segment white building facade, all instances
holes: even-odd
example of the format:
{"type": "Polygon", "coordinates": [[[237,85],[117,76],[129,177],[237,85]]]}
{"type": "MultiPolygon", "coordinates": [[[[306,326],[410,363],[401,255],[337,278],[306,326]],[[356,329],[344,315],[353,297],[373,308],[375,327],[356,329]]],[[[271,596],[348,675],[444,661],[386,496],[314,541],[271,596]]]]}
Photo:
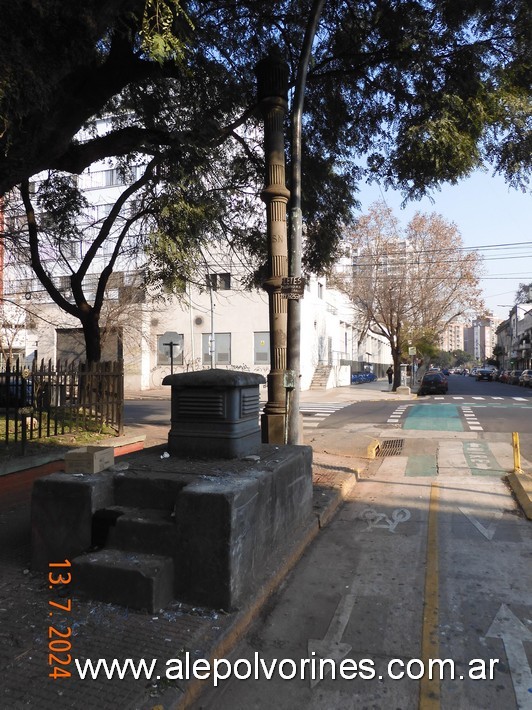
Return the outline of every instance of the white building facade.
{"type": "MultiPolygon", "coordinates": [[[[267,293],[259,289],[249,290],[244,287],[250,270],[242,255],[220,253],[220,247],[213,247],[213,253],[205,253],[203,271],[177,295],[167,296],[145,289],[142,274],[145,258],[142,250],[126,249],[116,262],[106,290],[105,303],[100,320],[103,360],[124,359],[125,390],[131,392],[159,388],[166,374],[212,367],[246,370],[266,375],[270,369],[269,315],[267,293]]],[[[391,361],[390,350],[384,338],[361,334],[353,308],[342,294],[327,287],[326,278],[309,277],[301,305],[301,389],[310,389],[318,369],[325,370],[325,387],[350,385],[351,371],[370,367],[382,375],[391,361]]],[[[56,305],[35,275],[15,260],[7,258],[2,266],[1,303],[12,303],[18,325],[16,346],[11,355],[47,361],[85,359],[85,345],[79,321],[56,305]]],[[[131,166],[126,173],[117,166],[102,162],[93,165],[76,180],[88,203],[80,222],[83,238],[68,241],[61,250],[62,262],[51,252],[45,267],[65,299],[71,299],[70,274],[83,259],[95,236],[125,187],[140,176],[143,166],[131,166]]],[[[89,303],[94,296],[100,275],[114,249],[115,238],[112,232],[98,250],[83,281],[84,292],[89,303]]],[[[105,133],[105,120],[97,124],[99,132],[105,133]]],[[[4,324],[1,341],[6,342],[7,330],[4,324]]],[[[124,218],[129,213],[125,203],[124,218]]],[[[256,209],[265,209],[261,202],[256,209]]]]}

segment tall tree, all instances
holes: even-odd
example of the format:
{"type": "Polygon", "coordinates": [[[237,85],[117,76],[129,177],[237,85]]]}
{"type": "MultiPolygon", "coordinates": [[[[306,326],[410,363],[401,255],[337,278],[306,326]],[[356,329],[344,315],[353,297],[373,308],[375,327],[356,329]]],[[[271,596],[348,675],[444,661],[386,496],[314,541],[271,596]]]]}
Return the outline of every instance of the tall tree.
{"type": "Polygon", "coordinates": [[[30,266],[54,302],[64,311],[80,321],[85,340],[87,362],[100,361],[101,353],[100,319],[105,301],[106,291],[117,262],[123,255],[131,229],[143,216],[142,210],[129,214],[125,210],[127,201],[148,182],[154,166],[150,163],[140,178],[124,189],[106,217],[94,223],[96,233],[92,241],[88,240],[82,214],[89,206],[82,194],[65,176],[53,174],[43,181],[38,192],[37,199],[40,209],[35,212],[28,179],[22,182],[20,192],[28,226],[22,238],[14,239],[15,246],[20,250],[27,243],[30,266]],[[112,246],[106,259],[102,260],[102,246],[112,240],[112,246]],[[94,273],[94,264],[99,257],[100,263],[98,272],[94,273]],[[65,292],[65,278],[68,283],[69,296],[65,292]],[[96,276],[97,282],[92,281],[96,276]]]}
{"type": "Polygon", "coordinates": [[[83,330],[88,361],[98,361],[101,356],[102,317],[116,326],[116,315],[127,302],[124,287],[116,287],[123,273],[113,276],[116,272],[135,271],[136,290],[149,290],[151,298],[164,293],[184,297],[185,285],[189,283],[206,289],[205,249],[211,254],[211,268],[218,252],[223,253],[226,266],[236,254],[246,268],[236,268],[242,281],[249,286],[255,283],[254,270],[260,268],[262,251],[254,246],[263,232],[264,213],[257,210],[257,197],[254,190],[249,190],[250,172],[235,167],[243,158],[235,150],[224,160],[216,161],[212,167],[194,171],[192,167],[170,165],[161,154],[147,164],[125,165],[83,176],[83,181],[111,173],[118,184],[105,193],[106,205],[90,204],[87,197],[94,199],[94,191],[85,192],[70,176],[57,172],[40,173],[40,180],[31,184],[25,179],[20,188],[20,199],[15,192],[5,201],[6,225],[4,235],[12,258],[17,255],[17,264],[29,266],[55,304],[67,314],[79,320],[83,330]],[[120,290],[120,302],[110,303],[109,293],[120,290]]]}
{"type": "MultiPolygon", "coordinates": [[[[2,0],[0,34],[0,194],[45,168],[77,174],[98,159],[141,153],[151,155],[171,153],[174,161],[205,164],[205,156],[230,139],[244,143],[251,161],[260,155],[252,141],[237,133],[240,125],[255,122],[255,81],[253,67],[273,42],[281,46],[294,78],[304,33],[311,11],[312,0],[266,3],[255,0],[110,0],[104,4],[95,0],[21,0],[15,3],[2,0]],[[108,134],[76,139],[79,130],[105,111],[121,117],[108,134]]],[[[465,4],[444,0],[377,0],[371,4],[352,0],[327,0],[315,43],[307,84],[303,140],[305,160],[302,208],[307,227],[308,263],[315,268],[327,263],[352,202],[352,187],[363,177],[377,178],[415,197],[445,181],[456,181],[486,161],[515,184],[526,184],[531,161],[530,102],[529,6],[525,0],[471,0],[465,4]]]]}
{"type": "Polygon", "coordinates": [[[367,320],[370,331],[384,336],[390,344],[395,370],[394,389],[400,384],[400,367],[402,351],[411,342],[414,346],[417,341],[433,341],[453,318],[479,306],[480,259],[476,252],[465,251],[457,228],[437,214],[428,215],[417,213],[403,231],[389,208],[383,202],[373,204],[367,214],[361,216],[346,237],[346,253],[350,257],[348,266],[333,275],[333,283],[348,295],[351,301],[367,320]]]}
{"type": "Polygon", "coordinates": [[[515,304],[528,303],[532,302],[532,283],[520,283],[515,295],[515,304]]]}

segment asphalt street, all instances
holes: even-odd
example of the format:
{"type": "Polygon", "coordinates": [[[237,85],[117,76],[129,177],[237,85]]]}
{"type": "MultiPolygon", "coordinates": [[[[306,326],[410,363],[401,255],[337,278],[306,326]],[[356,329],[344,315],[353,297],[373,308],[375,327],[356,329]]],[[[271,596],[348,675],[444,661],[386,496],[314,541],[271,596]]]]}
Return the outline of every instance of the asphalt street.
{"type": "Polygon", "coordinates": [[[532,709],[532,529],[509,490],[504,477],[513,467],[511,432],[518,430],[528,446],[531,423],[532,390],[451,377],[448,395],[399,400],[364,401],[328,408],[321,401],[321,415],[307,408],[304,431],[310,444],[316,435],[374,435],[385,445],[382,455],[362,463],[351,499],[311,546],[257,622],[228,658],[234,672],[215,687],[211,680],[193,710],[309,709],[314,710],[411,710],[483,710],[487,707],[526,710],[532,709]],[[308,425],[314,416],[322,416],[317,427],[308,425]]]}

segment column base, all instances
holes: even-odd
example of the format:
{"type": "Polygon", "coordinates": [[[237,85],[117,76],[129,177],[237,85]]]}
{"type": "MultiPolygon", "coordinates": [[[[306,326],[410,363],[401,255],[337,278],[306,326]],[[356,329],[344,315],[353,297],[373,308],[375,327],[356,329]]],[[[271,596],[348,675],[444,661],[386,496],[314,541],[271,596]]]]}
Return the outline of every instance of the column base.
{"type": "Polygon", "coordinates": [[[277,444],[285,444],[285,414],[271,413],[264,412],[261,417],[261,421],[262,443],[277,444]]]}

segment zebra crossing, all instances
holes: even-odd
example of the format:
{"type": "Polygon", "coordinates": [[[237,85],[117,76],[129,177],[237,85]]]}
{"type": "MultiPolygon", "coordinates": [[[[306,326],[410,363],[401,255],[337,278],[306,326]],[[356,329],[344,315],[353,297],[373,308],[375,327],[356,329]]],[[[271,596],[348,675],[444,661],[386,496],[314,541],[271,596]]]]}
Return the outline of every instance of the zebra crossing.
{"type": "Polygon", "coordinates": [[[506,401],[510,400],[519,401],[530,401],[532,398],[532,393],[529,397],[513,396],[514,397],[491,396],[459,396],[455,395],[451,396],[447,395],[439,395],[431,397],[434,400],[443,400],[447,401],[451,400],[462,401],[490,401],[497,400],[506,401]]]}
{"type": "Polygon", "coordinates": [[[303,417],[303,426],[308,429],[318,427],[327,417],[345,407],[347,403],[315,403],[305,402],[300,404],[300,413],[303,417]]]}
{"type": "MultiPolygon", "coordinates": [[[[345,407],[349,403],[320,403],[304,402],[300,404],[299,411],[303,418],[303,427],[306,429],[310,429],[318,427],[328,417],[335,412],[340,410],[345,407]]],[[[258,415],[262,415],[264,407],[264,404],[262,404],[258,415]]]]}
{"type": "MultiPolygon", "coordinates": [[[[531,409],[532,397],[525,397],[515,396],[511,397],[489,396],[460,396],[438,395],[422,401],[418,401],[414,403],[403,403],[397,406],[387,419],[387,423],[400,427],[407,413],[409,408],[430,407],[434,402],[438,402],[443,405],[452,402],[457,402],[456,407],[458,408],[469,431],[484,431],[484,428],[478,419],[476,410],[488,407],[490,402],[497,401],[520,403],[513,405],[519,409],[531,409]],[[523,402],[529,403],[523,407],[523,402]]],[[[504,404],[493,404],[494,407],[500,406],[504,406],[504,404]]]]}

